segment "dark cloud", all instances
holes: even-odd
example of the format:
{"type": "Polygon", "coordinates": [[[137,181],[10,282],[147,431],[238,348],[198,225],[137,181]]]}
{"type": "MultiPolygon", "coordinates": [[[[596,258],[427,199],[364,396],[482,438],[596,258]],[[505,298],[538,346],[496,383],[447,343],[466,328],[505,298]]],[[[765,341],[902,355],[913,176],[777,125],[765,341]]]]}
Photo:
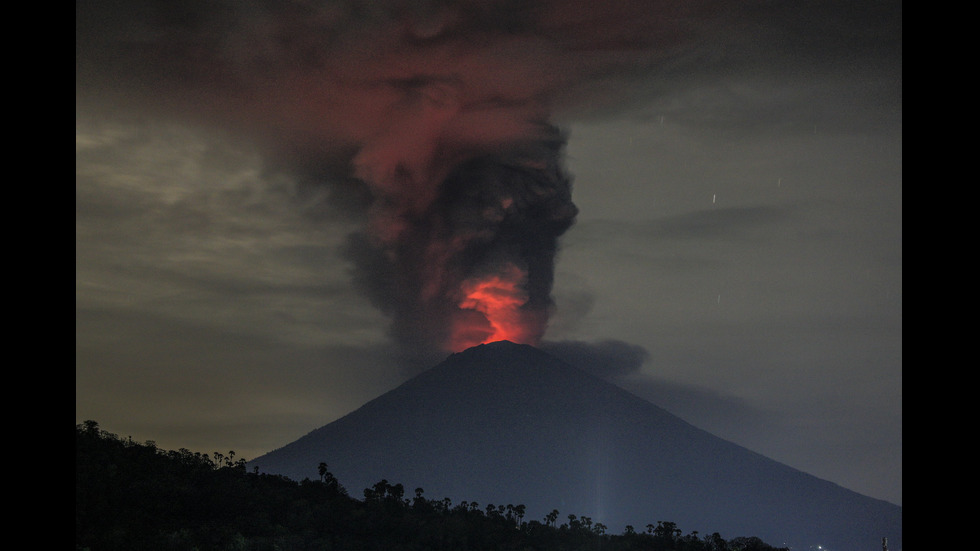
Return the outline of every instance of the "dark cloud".
{"type": "Polygon", "coordinates": [[[126,106],[248,130],[272,149],[303,150],[319,159],[360,154],[365,160],[390,162],[394,158],[418,170],[444,173],[456,160],[453,155],[474,147],[534,136],[541,121],[612,114],[652,103],[662,110],[690,91],[697,91],[699,104],[685,97],[683,114],[705,122],[773,120],[804,104],[815,109],[829,95],[840,94],[839,77],[846,73],[863,88],[844,90],[838,108],[858,103],[865,108],[888,103],[898,91],[891,85],[901,72],[901,3],[824,0],[803,5],[756,0],[734,4],[718,1],[655,2],[563,0],[426,1],[388,0],[367,3],[352,0],[271,2],[247,1],[184,2],[96,0],[76,6],[76,100],[91,109],[101,104],[116,111],[126,106]],[[809,97],[797,98],[798,84],[806,84],[809,97]],[[431,155],[436,148],[447,148],[440,161],[431,155]],[[863,87],[877,78],[883,85],[863,87]]]}
{"type": "MultiPolygon", "coordinates": [[[[422,366],[429,366],[449,349],[456,350],[481,343],[492,330],[481,328],[479,319],[464,319],[470,312],[460,307],[468,282],[516,270],[521,279],[520,333],[500,333],[498,337],[536,344],[543,334],[552,306],[551,291],[559,237],[570,227],[578,210],[571,201],[570,179],[564,174],[560,161],[561,140],[557,137],[553,142],[538,142],[466,161],[440,184],[439,194],[423,212],[387,223],[381,232],[398,231],[394,237],[378,239],[376,234],[354,234],[348,245],[348,257],[354,262],[354,281],[381,308],[393,317],[392,335],[404,350],[417,350],[422,366]],[[473,331],[474,337],[461,336],[460,331],[473,331]]],[[[505,289],[508,281],[497,288],[505,289]]]]}
{"type": "Polygon", "coordinates": [[[571,199],[571,180],[563,168],[563,135],[548,122],[555,109],[585,83],[590,88],[612,75],[634,73],[639,67],[680,55],[707,23],[710,11],[700,4],[612,2],[599,11],[582,2],[505,3],[457,2],[417,4],[409,2],[349,3],[211,3],[204,5],[142,3],[138,9],[105,2],[78,8],[76,63],[81,103],[106,101],[102,93],[120,94],[144,108],[255,135],[280,160],[292,158],[299,168],[324,170],[321,178],[347,206],[365,206],[365,230],[352,236],[347,249],[358,288],[393,319],[391,334],[407,353],[427,366],[440,353],[502,338],[537,344],[543,335],[552,306],[551,290],[558,239],[571,225],[577,210],[571,199]],[[488,299],[472,294],[486,284],[495,286],[488,299]],[[498,313],[502,292],[515,304],[498,313]],[[344,175],[342,155],[350,155],[344,175]]]}
{"type": "Polygon", "coordinates": [[[516,2],[506,0],[494,2],[235,2],[181,3],[147,1],[135,3],[97,1],[76,6],[76,88],[78,100],[98,104],[109,93],[117,108],[129,104],[267,132],[286,140],[320,150],[347,144],[366,147],[370,152],[410,146],[395,143],[401,132],[411,132],[415,147],[431,148],[435,143],[468,145],[501,142],[534,134],[537,123],[549,116],[556,101],[589,83],[600,83],[611,76],[630,74],[688,50],[714,16],[711,4],[609,2],[599,11],[587,2],[516,2]]]}
{"type": "Polygon", "coordinates": [[[541,348],[572,365],[607,380],[615,380],[633,373],[640,369],[650,357],[649,352],[641,346],[617,340],[610,339],[592,343],[581,341],[547,341],[541,344],[541,348]]]}
{"type": "MultiPolygon", "coordinates": [[[[586,1],[413,2],[390,0],[381,2],[210,2],[205,4],[158,2],[122,3],[107,1],[78,4],[76,24],[76,97],[85,108],[127,106],[252,135],[275,161],[291,166],[302,183],[327,185],[335,207],[361,211],[364,229],[349,239],[346,256],[353,262],[357,287],[394,319],[390,334],[425,365],[438,353],[499,337],[537,344],[549,319],[556,243],[575,219],[570,176],[564,172],[563,137],[551,120],[619,109],[685,86],[705,87],[704,76],[749,69],[754,60],[771,69],[787,61],[820,57],[818,45],[799,45],[792,28],[781,27],[787,8],[762,1],[734,7],[721,2],[604,2],[601,9],[586,1]],[[461,288],[486,278],[517,287],[506,291],[519,306],[503,320],[461,288]]],[[[821,33],[857,58],[883,46],[876,41],[895,21],[888,18],[876,28],[838,28],[831,3],[807,7],[805,36],[821,33]]],[[[675,229],[690,235],[726,227],[732,218],[774,216],[757,210],[750,213],[712,212],[699,227],[693,218],[675,229]]]]}

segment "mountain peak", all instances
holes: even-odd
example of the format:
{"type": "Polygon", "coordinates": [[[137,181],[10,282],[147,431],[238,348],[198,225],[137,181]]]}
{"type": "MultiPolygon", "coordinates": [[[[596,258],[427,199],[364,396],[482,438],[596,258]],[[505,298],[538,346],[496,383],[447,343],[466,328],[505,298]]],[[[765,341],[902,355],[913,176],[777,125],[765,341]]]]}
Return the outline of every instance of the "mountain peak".
{"type": "Polygon", "coordinates": [[[452,354],[443,362],[468,362],[474,364],[480,364],[485,359],[499,362],[509,360],[518,360],[525,362],[535,357],[540,361],[548,361],[548,354],[536,347],[528,344],[521,344],[506,340],[501,340],[477,345],[452,354]]]}
{"type": "Polygon", "coordinates": [[[727,537],[754,535],[774,544],[802,548],[818,544],[830,549],[874,548],[884,535],[900,549],[901,507],[860,495],[777,462],[700,430],[653,404],[530,345],[498,340],[449,355],[444,361],[345,416],[310,433],[296,441],[250,462],[261,470],[298,479],[316,476],[316,466],[322,461],[353,495],[383,479],[423,489],[429,497],[473,501],[483,504],[525,503],[529,519],[542,518],[552,510],[594,518],[615,530],[629,524],[641,526],[663,520],[674,522],[685,531],[718,532],[727,537]]]}
{"type": "Polygon", "coordinates": [[[527,344],[520,344],[507,340],[499,340],[474,346],[463,351],[463,352],[482,349],[503,349],[525,347],[536,348],[527,344]]]}

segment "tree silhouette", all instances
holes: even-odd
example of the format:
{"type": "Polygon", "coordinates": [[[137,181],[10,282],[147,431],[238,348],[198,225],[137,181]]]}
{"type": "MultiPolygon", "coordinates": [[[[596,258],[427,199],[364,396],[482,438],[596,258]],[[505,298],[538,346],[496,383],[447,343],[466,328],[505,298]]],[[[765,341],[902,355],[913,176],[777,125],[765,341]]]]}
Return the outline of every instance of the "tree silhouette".
{"type": "Polygon", "coordinates": [[[487,505],[485,515],[476,501],[462,501],[454,508],[449,498],[428,501],[417,487],[414,501],[404,500],[404,486],[383,480],[364,490],[364,501],[349,497],[323,462],[316,467],[321,479],[295,482],[283,476],[245,472],[244,460],[234,461],[235,454],[201,454],[183,448],[172,452],[122,439],[100,429],[95,421],[76,425],[76,551],[106,551],[196,549],[217,551],[234,549],[300,551],[316,549],[383,549],[390,551],[444,550],[491,551],[557,550],[652,551],[780,551],[753,537],[741,537],[727,542],[717,533],[700,538],[695,531],[684,537],[675,523],[663,521],[647,526],[647,533],[639,534],[630,525],[623,535],[609,535],[606,525],[587,516],[568,515],[569,523],[555,527],[559,514],[556,508],[544,517],[545,525],[537,521],[523,522],[525,505],[487,505]]]}

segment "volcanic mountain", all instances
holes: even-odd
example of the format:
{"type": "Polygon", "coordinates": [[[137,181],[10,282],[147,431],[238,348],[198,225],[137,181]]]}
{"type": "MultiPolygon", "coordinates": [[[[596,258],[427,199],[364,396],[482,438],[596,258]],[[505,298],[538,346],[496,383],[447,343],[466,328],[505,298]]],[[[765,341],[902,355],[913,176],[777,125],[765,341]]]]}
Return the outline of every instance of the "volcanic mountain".
{"type": "Polygon", "coordinates": [[[317,467],[322,461],[354,497],[381,480],[404,485],[408,494],[421,487],[427,498],[475,501],[481,505],[525,504],[528,520],[541,520],[555,508],[562,520],[570,514],[588,517],[609,527],[610,533],[622,533],[627,523],[639,530],[658,521],[674,522],[683,532],[720,533],[723,537],[756,536],[773,545],[804,549],[818,545],[831,551],[880,550],[882,537],[888,537],[890,549],[901,550],[902,507],[864,496],[767,458],[697,428],[657,406],[531,346],[502,341],[478,346],[460,352],[345,416],[250,462],[249,467],[299,480],[317,477],[317,467]]]}

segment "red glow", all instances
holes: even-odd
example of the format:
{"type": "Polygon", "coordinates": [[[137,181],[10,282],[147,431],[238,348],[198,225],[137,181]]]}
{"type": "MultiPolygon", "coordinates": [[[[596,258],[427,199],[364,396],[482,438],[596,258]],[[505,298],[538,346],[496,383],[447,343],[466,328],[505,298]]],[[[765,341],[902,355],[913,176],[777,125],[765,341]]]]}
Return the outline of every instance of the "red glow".
{"type": "Polygon", "coordinates": [[[516,266],[508,265],[501,273],[493,274],[477,279],[471,279],[464,282],[461,287],[463,298],[458,305],[460,310],[455,318],[449,346],[452,351],[460,351],[473,346],[503,340],[526,344],[536,344],[541,332],[539,327],[538,316],[521,308],[528,300],[527,294],[523,287],[526,274],[516,266]]]}

